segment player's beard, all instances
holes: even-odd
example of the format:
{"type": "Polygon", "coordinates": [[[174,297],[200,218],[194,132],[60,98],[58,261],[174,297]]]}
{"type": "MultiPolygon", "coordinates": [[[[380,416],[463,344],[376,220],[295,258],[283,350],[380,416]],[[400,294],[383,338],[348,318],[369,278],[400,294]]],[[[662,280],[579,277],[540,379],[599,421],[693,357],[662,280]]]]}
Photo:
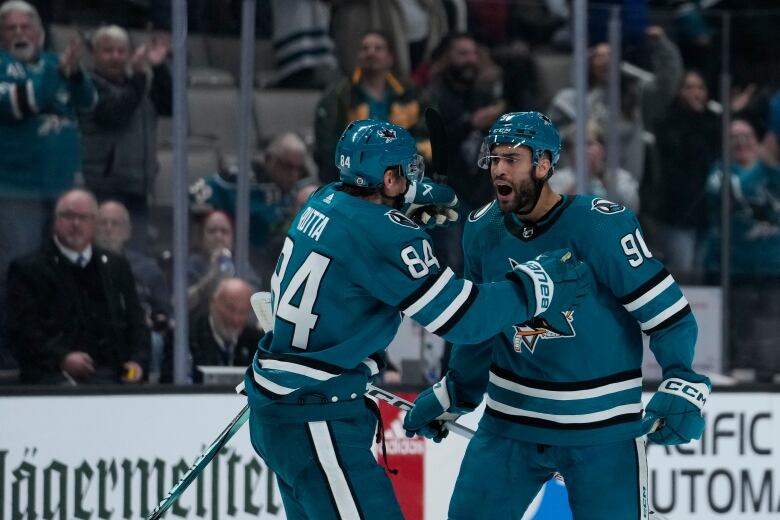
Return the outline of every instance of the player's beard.
{"type": "Polygon", "coordinates": [[[494,179],[494,188],[496,192],[496,198],[501,211],[504,213],[514,212],[520,215],[526,215],[532,212],[536,205],[540,197],[543,186],[546,181],[544,178],[540,179],[535,176],[536,166],[531,166],[530,171],[518,182],[512,182],[505,178],[500,179],[505,182],[496,186],[494,179]],[[511,186],[511,193],[507,193],[509,189],[511,186]]]}

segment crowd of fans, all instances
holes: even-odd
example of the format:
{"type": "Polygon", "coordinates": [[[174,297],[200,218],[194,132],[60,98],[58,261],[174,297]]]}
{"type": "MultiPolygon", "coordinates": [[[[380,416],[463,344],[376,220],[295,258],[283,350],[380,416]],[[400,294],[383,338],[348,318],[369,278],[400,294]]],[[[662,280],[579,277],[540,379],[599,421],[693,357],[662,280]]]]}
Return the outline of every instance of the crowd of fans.
{"type": "MultiPolygon", "coordinates": [[[[87,1],[74,2],[6,0],[0,8],[0,284],[0,369],[17,366],[23,383],[74,384],[171,381],[174,330],[168,268],[152,231],[150,202],[157,172],[158,118],[172,115],[170,8],[167,2],[118,2],[110,13],[87,1]],[[79,11],[95,26],[56,50],[45,41],[49,23],[66,22],[79,11]],[[133,46],[127,28],[152,24],[149,40],[133,46]]],[[[426,106],[439,109],[447,130],[448,182],[460,196],[462,217],[493,199],[489,177],[475,165],[482,137],[499,114],[511,110],[544,110],[563,131],[565,152],[551,182],[562,193],[576,192],[574,150],[575,92],[571,85],[553,92],[543,91],[533,52],[571,52],[571,5],[564,0],[329,0],[258,2],[258,34],[274,41],[274,68],[266,87],[322,89],[313,119],[313,141],[286,131],[259,145],[250,168],[250,274],[238,280],[232,260],[237,170],[234,157],[222,151],[216,172],[193,181],[189,191],[195,246],[188,259],[188,294],[191,379],[201,381],[196,365],[246,365],[261,333],[252,317],[249,294],[266,288],[290,220],[312,190],[339,177],[332,158],[336,142],[347,121],[360,118],[387,119],[410,130],[423,157],[431,161],[431,146],[423,115],[426,106]]],[[[777,137],[780,133],[780,67],[762,64],[762,51],[739,60],[737,80],[730,96],[717,95],[718,21],[697,3],[669,0],[656,21],[646,1],[603,1],[623,8],[623,59],[635,65],[622,68],[620,114],[611,114],[608,103],[609,44],[605,43],[608,8],[591,8],[587,104],[587,192],[625,205],[640,215],[651,246],[677,278],[689,283],[720,283],[723,166],[721,162],[721,116],[726,103],[733,111],[730,136],[731,258],[735,302],[760,303],[732,308],[738,319],[745,306],[756,326],[736,331],[728,341],[740,343],[731,365],[751,366],[751,346],[775,340],[778,330],[769,317],[780,304],[780,254],[780,175],[777,137]],[[619,137],[619,169],[607,172],[608,132],[615,126],[619,137]]],[[[229,0],[188,1],[190,28],[237,36],[240,2],[229,0]]],[[[439,258],[458,272],[462,267],[459,228],[432,231],[439,258]]],[[[766,370],[780,372],[779,355],[761,361],[766,370]]]]}

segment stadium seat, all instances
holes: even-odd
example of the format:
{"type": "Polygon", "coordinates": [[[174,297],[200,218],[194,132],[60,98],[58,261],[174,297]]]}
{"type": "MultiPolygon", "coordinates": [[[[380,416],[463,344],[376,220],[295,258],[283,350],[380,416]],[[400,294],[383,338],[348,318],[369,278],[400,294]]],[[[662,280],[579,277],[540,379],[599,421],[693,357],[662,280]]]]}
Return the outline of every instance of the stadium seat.
{"type": "Polygon", "coordinates": [[[306,142],[311,142],[313,135],[313,125],[316,105],[323,93],[318,90],[270,89],[255,90],[254,98],[255,102],[254,111],[259,138],[262,142],[281,132],[289,131],[298,132],[306,142]]]}
{"type": "Polygon", "coordinates": [[[219,68],[228,71],[235,79],[237,85],[240,72],[240,39],[233,37],[225,37],[211,36],[206,39],[206,48],[209,68],[219,68]]]}
{"type": "Polygon", "coordinates": [[[531,54],[536,68],[539,85],[540,100],[541,106],[546,107],[559,90],[572,84],[572,76],[571,72],[572,62],[571,56],[567,54],[551,52],[536,52],[531,54]]]}
{"type": "MultiPolygon", "coordinates": [[[[206,45],[206,39],[204,35],[190,33],[187,37],[187,45],[189,61],[188,64],[189,68],[209,67],[206,45]]],[[[149,41],[153,33],[148,31],[140,30],[129,30],[132,47],[134,48],[149,41]]]]}
{"type": "Polygon", "coordinates": [[[233,87],[237,84],[234,76],[228,71],[223,69],[207,67],[190,68],[189,75],[189,84],[193,87],[233,87]]]}
{"type": "MultiPolygon", "coordinates": [[[[232,74],[238,84],[240,76],[241,43],[240,38],[232,37],[215,37],[206,38],[206,46],[209,64],[210,68],[217,68],[226,70],[232,74]]],[[[271,41],[267,39],[258,39],[255,44],[254,71],[256,76],[265,77],[269,76],[273,68],[273,47],[271,41]]]]}
{"type": "MultiPolygon", "coordinates": [[[[152,205],[159,207],[169,207],[173,205],[173,150],[169,148],[163,148],[158,150],[157,154],[159,169],[154,185],[152,196],[152,205]]],[[[218,151],[215,147],[197,143],[191,143],[188,152],[188,186],[197,180],[216,172],[218,168],[218,151]]]]}
{"type": "Polygon", "coordinates": [[[170,147],[172,142],[172,117],[157,117],[157,143],[158,147],[170,147]]]}
{"type": "MultiPolygon", "coordinates": [[[[235,153],[238,147],[239,131],[239,91],[234,87],[191,87],[188,93],[189,105],[189,136],[202,136],[216,139],[220,148],[227,153],[235,153]]],[[[249,141],[254,144],[254,139],[249,141]]]]}

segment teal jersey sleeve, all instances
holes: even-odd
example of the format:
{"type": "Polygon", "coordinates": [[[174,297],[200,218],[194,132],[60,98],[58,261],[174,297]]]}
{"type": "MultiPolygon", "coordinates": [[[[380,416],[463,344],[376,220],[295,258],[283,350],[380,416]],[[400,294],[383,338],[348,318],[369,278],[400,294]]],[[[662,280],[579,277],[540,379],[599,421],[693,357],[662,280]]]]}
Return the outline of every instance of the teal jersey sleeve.
{"type": "Polygon", "coordinates": [[[372,230],[370,246],[364,250],[371,256],[359,265],[371,265],[371,270],[354,270],[358,283],[387,304],[397,307],[402,313],[418,322],[431,332],[453,342],[476,343],[490,338],[507,325],[531,316],[525,296],[512,282],[506,281],[479,285],[469,280],[458,278],[452,269],[442,265],[435,256],[429,235],[399,211],[388,209],[384,215],[388,222],[372,230]]]}
{"type": "Polygon", "coordinates": [[[57,68],[46,59],[41,59],[38,66],[32,67],[26,67],[5,52],[0,52],[0,119],[6,121],[21,120],[44,111],[54,100],[60,80],[57,68]]]}
{"type": "Polygon", "coordinates": [[[652,254],[645,242],[639,222],[631,210],[608,202],[601,199],[593,199],[592,205],[603,204],[604,208],[595,207],[582,222],[593,230],[589,235],[581,232],[580,236],[601,237],[598,241],[582,241],[577,245],[591,267],[597,282],[608,287],[623,306],[637,322],[644,333],[650,336],[650,347],[665,374],[671,370],[692,370],[693,355],[697,334],[697,326],[688,302],[672,276],[652,254]]]}

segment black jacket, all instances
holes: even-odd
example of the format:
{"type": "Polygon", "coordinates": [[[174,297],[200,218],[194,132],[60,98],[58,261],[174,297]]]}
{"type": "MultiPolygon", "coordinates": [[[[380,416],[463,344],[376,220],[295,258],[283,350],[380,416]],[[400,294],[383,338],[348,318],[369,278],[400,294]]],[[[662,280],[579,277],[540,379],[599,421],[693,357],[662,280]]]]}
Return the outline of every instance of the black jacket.
{"type": "Polygon", "coordinates": [[[89,283],[103,293],[99,298],[106,304],[97,314],[105,317],[105,322],[95,324],[78,296],[83,287],[73,272],[74,266],[59,250],[53,240],[49,240],[40,251],[12,262],[9,267],[7,298],[8,333],[11,345],[20,367],[22,382],[60,384],[64,379],[59,365],[67,354],[74,351],[90,352],[98,367],[92,382],[120,381],[122,366],[127,361],[136,361],[146,370],[150,345],[150,336],[138,298],[132,273],[126,259],[93,246],[92,258],[85,270],[88,276],[97,275],[97,279],[91,279],[89,283]],[[95,337],[95,331],[99,331],[102,337],[95,337]]]}
{"type": "MultiPolygon", "coordinates": [[[[220,347],[214,338],[208,317],[208,313],[198,313],[191,316],[189,327],[189,340],[193,380],[196,384],[202,382],[202,373],[196,369],[200,365],[211,366],[224,366],[220,347]]],[[[247,325],[239,336],[233,352],[232,366],[247,367],[251,364],[263,332],[252,326],[247,325]]],[[[169,334],[166,341],[160,381],[166,383],[173,382],[173,335],[169,334]]]]}
{"type": "Polygon", "coordinates": [[[675,102],[655,130],[657,152],[659,160],[659,166],[652,192],[652,199],[648,205],[654,217],[664,223],[682,228],[702,227],[707,221],[705,202],[705,188],[707,179],[714,163],[720,155],[721,143],[720,117],[710,111],[696,112],[686,108],[675,102]]]}

